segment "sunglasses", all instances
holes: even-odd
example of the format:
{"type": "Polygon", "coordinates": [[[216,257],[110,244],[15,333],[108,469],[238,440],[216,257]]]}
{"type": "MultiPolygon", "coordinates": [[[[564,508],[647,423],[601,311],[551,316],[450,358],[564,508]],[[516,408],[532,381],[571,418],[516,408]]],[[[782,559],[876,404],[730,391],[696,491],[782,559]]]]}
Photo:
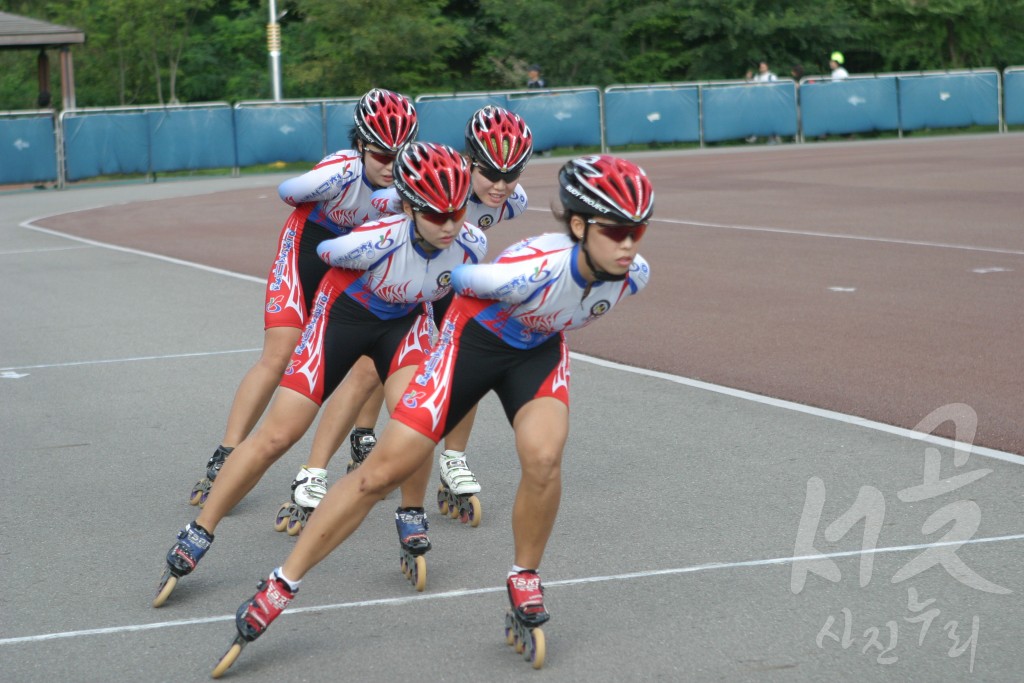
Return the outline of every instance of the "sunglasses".
{"type": "Polygon", "coordinates": [[[387,165],[393,163],[397,157],[397,153],[393,153],[374,150],[364,146],[365,153],[371,156],[374,160],[383,165],[387,165]]]}
{"type": "Polygon", "coordinates": [[[515,183],[521,175],[521,171],[507,172],[501,172],[477,162],[473,162],[473,166],[479,169],[481,174],[489,181],[493,183],[497,183],[503,181],[509,184],[515,183]]]}
{"type": "Polygon", "coordinates": [[[592,219],[588,219],[587,223],[595,226],[601,234],[618,243],[622,242],[628,238],[632,238],[634,242],[640,241],[645,233],[648,226],[647,222],[636,225],[612,225],[604,224],[592,219]]]}
{"type": "Polygon", "coordinates": [[[438,226],[443,225],[450,220],[458,225],[462,223],[466,215],[468,207],[464,207],[455,211],[442,213],[416,208],[413,210],[427,221],[438,226]]]}

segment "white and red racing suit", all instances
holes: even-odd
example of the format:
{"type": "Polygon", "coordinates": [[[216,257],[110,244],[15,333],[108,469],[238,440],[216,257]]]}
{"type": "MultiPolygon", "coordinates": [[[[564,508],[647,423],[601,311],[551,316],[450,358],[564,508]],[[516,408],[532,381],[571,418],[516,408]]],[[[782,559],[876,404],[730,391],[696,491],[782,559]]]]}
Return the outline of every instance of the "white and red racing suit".
{"type": "Polygon", "coordinates": [[[282,379],[281,386],[291,389],[321,404],[338,385],[360,356],[365,355],[372,359],[382,382],[400,367],[418,364],[429,350],[431,333],[435,333],[434,323],[423,310],[423,303],[442,297],[451,290],[451,273],[458,265],[478,263],[486,254],[486,237],[475,227],[465,223],[448,249],[427,251],[418,244],[412,220],[403,214],[364,224],[347,234],[321,242],[318,251],[321,259],[329,268],[314,296],[309,319],[282,379]]]}
{"type": "Polygon", "coordinates": [[[321,241],[350,232],[354,227],[390,214],[385,203],[373,199],[373,191],[381,189],[372,186],[366,178],[360,154],[352,150],[340,150],[326,157],[305,174],[282,182],[277,190],[281,199],[295,208],[286,221],[279,238],[277,253],[267,279],[264,328],[281,327],[304,328],[315,292],[328,267],[317,255],[316,248],[321,241]]]}
{"type": "Polygon", "coordinates": [[[648,283],[650,269],[645,259],[637,254],[625,279],[587,283],[578,269],[580,246],[564,234],[547,234],[523,240],[503,251],[493,263],[462,266],[453,272],[455,299],[440,326],[439,341],[418,368],[392,418],[439,442],[489,390],[495,389],[511,425],[518,409],[535,398],[552,397],[569,405],[569,358],[563,332],[588,325],[606,314],[621,300],[642,290],[648,283]]]}

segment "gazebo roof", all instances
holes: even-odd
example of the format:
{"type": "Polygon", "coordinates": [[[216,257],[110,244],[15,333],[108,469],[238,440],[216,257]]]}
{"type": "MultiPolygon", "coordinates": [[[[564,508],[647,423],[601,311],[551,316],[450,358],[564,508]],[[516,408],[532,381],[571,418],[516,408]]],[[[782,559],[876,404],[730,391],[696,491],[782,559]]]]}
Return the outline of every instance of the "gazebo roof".
{"type": "Polygon", "coordinates": [[[0,12],[0,49],[21,49],[42,48],[78,44],[83,44],[85,40],[85,33],[79,29],[50,23],[43,21],[9,13],[0,12]]]}

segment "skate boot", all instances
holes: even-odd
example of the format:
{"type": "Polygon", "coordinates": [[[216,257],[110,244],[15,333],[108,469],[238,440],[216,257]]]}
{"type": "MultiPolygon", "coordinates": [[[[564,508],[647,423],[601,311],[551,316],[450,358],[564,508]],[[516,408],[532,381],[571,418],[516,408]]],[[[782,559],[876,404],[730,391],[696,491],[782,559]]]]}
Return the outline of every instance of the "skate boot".
{"type": "Polygon", "coordinates": [[[199,561],[207,551],[215,537],[193,521],[180,530],[177,536],[178,541],[170,550],[166,557],[166,566],[160,580],[156,596],[153,602],[153,607],[159,607],[163,605],[174,589],[178,579],[192,572],[199,561]]]}
{"type": "Polygon", "coordinates": [[[237,635],[228,650],[219,661],[211,675],[215,679],[220,677],[237,659],[245,645],[257,639],[284,610],[299,590],[292,591],[285,582],[272,573],[269,578],[258,583],[257,592],[251,599],[243,603],[236,612],[236,623],[237,635]]]}
{"type": "Polygon", "coordinates": [[[401,568],[403,573],[420,593],[425,589],[427,575],[424,555],[431,547],[427,533],[428,523],[426,514],[422,508],[399,508],[395,511],[395,520],[401,546],[401,568]]]}
{"type": "Polygon", "coordinates": [[[440,477],[440,485],[437,492],[437,501],[440,513],[449,516],[453,519],[458,518],[463,524],[467,523],[472,527],[477,527],[482,519],[482,507],[478,498],[475,494],[480,492],[481,487],[474,474],[468,469],[463,451],[444,450],[439,459],[440,477]]]}
{"type": "Polygon", "coordinates": [[[233,447],[218,446],[218,447],[207,463],[207,471],[206,476],[198,481],[194,486],[191,492],[189,502],[193,505],[199,505],[201,508],[205,503],[212,485],[225,461],[229,454],[233,451],[233,447]]]}
{"type": "Polygon", "coordinates": [[[298,535],[308,521],[309,517],[327,492],[326,470],[304,466],[300,470],[292,484],[292,500],[283,504],[276,515],[274,528],[278,531],[287,531],[288,535],[293,536],[298,535]]]}
{"type": "Polygon", "coordinates": [[[511,645],[531,663],[534,669],[542,668],[546,652],[544,635],[540,626],[548,621],[550,617],[543,604],[543,588],[538,574],[533,570],[524,570],[510,576],[507,580],[507,589],[511,607],[506,614],[505,623],[506,644],[511,645]]]}
{"type": "Polygon", "coordinates": [[[350,472],[359,467],[372,450],[376,443],[376,438],[373,429],[356,427],[351,433],[350,436],[351,460],[346,469],[346,473],[350,472]]]}

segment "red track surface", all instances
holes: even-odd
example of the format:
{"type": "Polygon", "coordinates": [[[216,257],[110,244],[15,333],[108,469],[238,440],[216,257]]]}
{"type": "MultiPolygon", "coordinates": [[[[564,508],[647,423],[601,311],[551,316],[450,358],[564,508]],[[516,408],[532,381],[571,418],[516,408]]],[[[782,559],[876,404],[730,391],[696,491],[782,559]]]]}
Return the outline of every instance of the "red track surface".
{"type": "MultiPolygon", "coordinates": [[[[933,410],[949,403],[966,403],[979,414],[976,444],[1024,455],[1021,412],[1024,367],[1024,136],[1014,134],[868,143],[796,145],[633,157],[649,172],[656,189],[656,218],[640,250],[652,265],[652,286],[599,324],[570,335],[574,351],[911,428],[933,410]]],[[[36,221],[56,230],[259,276],[267,274],[278,232],[288,211],[270,187],[104,208],[36,221]]],[[[557,163],[533,163],[522,179],[534,209],[521,219],[489,231],[492,254],[520,237],[558,228],[545,209],[555,197],[557,163]]],[[[956,437],[949,423],[935,433],[956,437]]]]}

